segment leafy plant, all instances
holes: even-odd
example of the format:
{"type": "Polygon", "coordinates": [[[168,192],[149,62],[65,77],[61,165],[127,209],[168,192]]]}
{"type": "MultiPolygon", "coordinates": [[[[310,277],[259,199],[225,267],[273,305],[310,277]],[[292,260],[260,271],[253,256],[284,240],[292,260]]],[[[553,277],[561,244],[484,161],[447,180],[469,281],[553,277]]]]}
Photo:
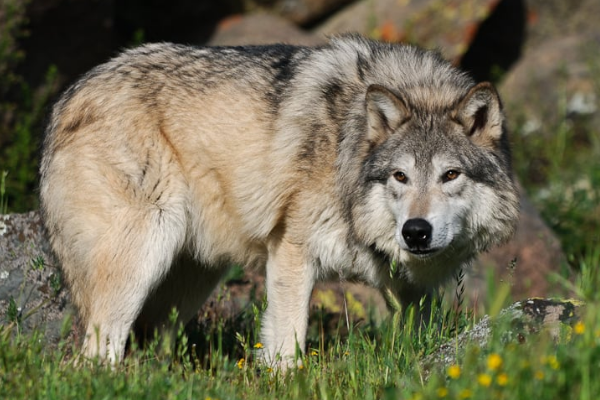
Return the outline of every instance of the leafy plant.
{"type": "Polygon", "coordinates": [[[39,139],[41,135],[42,125],[49,99],[56,91],[57,73],[56,67],[49,67],[45,82],[35,93],[31,88],[15,71],[18,64],[22,61],[24,54],[18,47],[18,39],[27,35],[25,13],[25,7],[29,1],[13,0],[5,0],[0,3],[0,77],[0,127],[0,170],[10,171],[10,174],[4,176],[4,208],[9,200],[15,211],[24,211],[36,208],[38,202],[36,193],[37,181],[39,139]]]}
{"type": "Polygon", "coordinates": [[[8,209],[8,202],[6,197],[6,188],[5,184],[6,182],[6,178],[8,174],[8,171],[2,171],[0,174],[0,214],[6,214],[8,209]]]}

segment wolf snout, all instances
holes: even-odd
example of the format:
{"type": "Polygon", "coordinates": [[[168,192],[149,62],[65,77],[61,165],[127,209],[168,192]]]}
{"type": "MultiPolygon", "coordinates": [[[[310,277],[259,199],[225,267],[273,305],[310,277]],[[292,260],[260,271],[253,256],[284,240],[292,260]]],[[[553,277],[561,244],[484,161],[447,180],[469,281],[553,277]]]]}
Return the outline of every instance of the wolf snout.
{"type": "Polygon", "coordinates": [[[433,228],[431,224],[424,219],[420,218],[414,218],[406,221],[403,226],[401,232],[405,242],[411,252],[418,254],[427,253],[430,249],[433,228]]]}

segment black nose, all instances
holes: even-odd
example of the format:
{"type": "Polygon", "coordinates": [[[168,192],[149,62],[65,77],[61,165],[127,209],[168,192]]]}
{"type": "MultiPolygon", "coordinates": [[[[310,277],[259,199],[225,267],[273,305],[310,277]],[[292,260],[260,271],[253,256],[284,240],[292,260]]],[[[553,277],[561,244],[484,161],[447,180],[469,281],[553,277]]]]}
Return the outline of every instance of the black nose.
{"type": "Polygon", "coordinates": [[[402,235],[407,245],[411,249],[423,250],[428,248],[431,241],[432,233],[432,225],[425,220],[420,218],[414,218],[406,221],[402,228],[402,235]]]}

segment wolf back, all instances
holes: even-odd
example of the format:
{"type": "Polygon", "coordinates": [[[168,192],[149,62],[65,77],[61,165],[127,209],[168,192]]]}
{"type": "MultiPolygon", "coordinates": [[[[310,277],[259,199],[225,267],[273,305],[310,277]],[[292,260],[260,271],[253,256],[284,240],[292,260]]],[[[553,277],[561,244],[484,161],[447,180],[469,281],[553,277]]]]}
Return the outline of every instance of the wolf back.
{"type": "Polygon", "coordinates": [[[278,45],[250,47],[197,48],[170,44],[153,44],[130,50],[91,71],[65,93],[55,105],[47,131],[41,168],[41,201],[47,229],[86,329],[84,355],[120,360],[130,330],[142,331],[162,325],[174,306],[183,322],[190,320],[231,264],[266,267],[267,308],[262,322],[263,360],[287,366],[293,360],[297,346],[304,349],[311,291],[315,280],[341,277],[358,279],[396,297],[405,306],[420,300],[482,251],[511,237],[519,213],[502,107],[496,91],[487,83],[477,84],[434,53],[408,46],[370,41],[357,36],[343,36],[325,46],[313,48],[278,45]],[[390,263],[399,266],[391,275],[390,263]]]}

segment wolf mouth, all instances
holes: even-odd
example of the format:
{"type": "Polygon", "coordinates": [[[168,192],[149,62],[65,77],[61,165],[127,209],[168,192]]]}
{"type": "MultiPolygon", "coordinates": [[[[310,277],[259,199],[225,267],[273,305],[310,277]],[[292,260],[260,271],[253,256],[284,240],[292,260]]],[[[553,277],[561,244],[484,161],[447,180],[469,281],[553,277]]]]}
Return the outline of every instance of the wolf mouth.
{"type": "Polygon", "coordinates": [[[426,258],[434,255],[440,252],[441,249],[437,248],[434,248],[430,249],[409,249],[408,252],[412,254],[421,258],[426,258]]]}

